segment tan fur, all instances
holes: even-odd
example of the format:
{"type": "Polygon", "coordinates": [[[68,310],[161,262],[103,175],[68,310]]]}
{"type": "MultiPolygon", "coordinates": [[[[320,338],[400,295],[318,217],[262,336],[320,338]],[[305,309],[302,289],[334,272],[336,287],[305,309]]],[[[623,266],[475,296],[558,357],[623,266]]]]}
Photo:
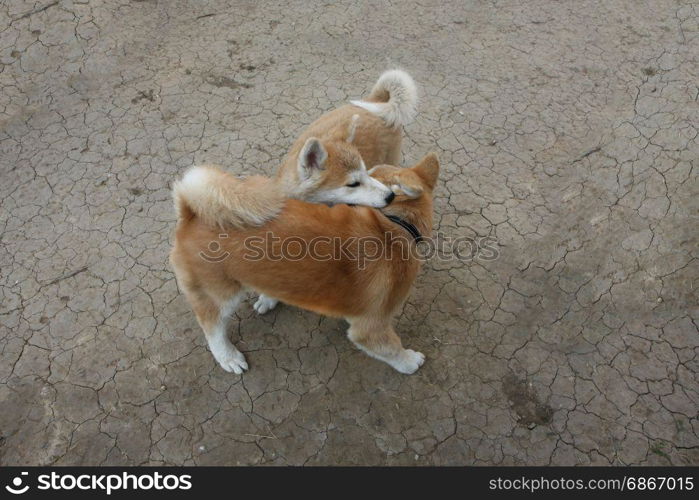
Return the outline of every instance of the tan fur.
{"type": "MultiPolygon", "coordinates": [[[[392,320],[406,299],[421,264],[414,256],[404,259],[395,257],[402,255],[402,244],[415,245],[407,232],[375,209],[342,205],[331,207],[288,199],[278,216],[261,226],[230,230],[224,240],[219,240],[219,231],[187,206],[185,198],[180,198],[181,208],[175,238],[175,244],[170,257],[179,284],[193,308],[201,326],[209,338],[221,316],[221,309],[246,287],[277,298],[286,303],[330,316],[346,318],[350,324],[348,337],[370,355],[387,362],[403,373],[413,373],[425,358],[419,353],[404,349],[392,326],[392,320]],[[300,260],[273,259],[267,254],[260,260],[249,260],[250,248],[245,245],[253,237],[263,238],[271,232],[282,241],[290,236],[308,242],[318,237],[343,239],[374,237],[395,246],[394,257],[367,261],[365,269],[360,269],[357,261],[339,253],[336,259],[318,260],[307,256],[300,260]],[[221,252],[230,255],[217,263],[203,259],[199,255],[213,241],[220,241],[221,252]]],[[[401,217],[415,225],[427,237],[432,229],[432,191],[436,182],[439,166],[436,155],[430,154],[411,170],[385,165],[374,168],[372,176],[388,186],[397,186],[399,195],[383,212],[401,217]]]]}
{"type": "Polygon", "coordinates": [[[357,124],[352,143],[356,148],[367,168],[381,164],[387,164],[396,165],[400,163],[400,156],[402,136],[402,129],[388,126],[381,118],[363,109],[353,105],[346,105],[327,113],[314,122],[303,132],[292,146],[277,174],[283,185],[294,185],[297,181],[296,163],[295,159],[308,137],[317,137],[323,141],[334,143],[346,141],[354,115],[358,115],[357,124]]]}
{"type": "Polygon", "coordinates": [[[277,185],[271,179],[259,176],[254,176],[243,179],[237,179],[213,166],[200,166],[187,172],[182,180],[176,181],[173,187],[173,193],[178,219],[189,219],[196,213],[203,222],[209,226],[223,228],[231,226],[241,228],[249,225],[258,226],[277,215],[284,205],[284,197],[277,185]],[[188,176],[200,176],[198,180],[187,182],[188,176]]]}
{"type": "Polygon", "coordinates": [[[268,178],[261,176],[238,178],[213,165],[196,166],[189,169],[181,180],[176,181],[173,186],[173,196],[177,213],[182,217],[191,216],[192,213],[200,217],[206,224],[222,228],[227,227],[243,228],[249,226],[259,226],[265,222],[272,219],[278,214],[287,198],[310,199],[320,191],[342,187],[349,182],[351,172],[362,169],[362,160],[356,148],[351,144],[327,141],[324,145],[327,156],[324,166],[311,180],[305,183],[298,182],[293,186],[283,186],[278,178],[268,178]]]}
{"type": "MultiPolygon", "coordinates": [[[[312,123],[298,138],[285,158],[277,175],[284,185],[293,185],[297,180],[295,165],[295,159],[308,137],[317,137],[323,141],[336,142],[346,142],[348,136],[352,138],[351,142],[357,149],[367,168],[382,164],[399,165],[400,161],[403,122],[387,122],[381,117],[363,108],[353,104],[348,104],[325,114],[312,123]],[[356,119],[354,133],[351,132],[356,119]]],[[[383,73],[364,102],[387,103],[392,99],[387,86],[383,83],[386,77],[395,74],[396,69],[383,73]]],[[[416,96],[408,96],[414,100],[406,104],[414,110],[416,103],[416,96]]],[[[414,84],[408,75],[404,74],[407,78],[414,94],[414,84]]]]}

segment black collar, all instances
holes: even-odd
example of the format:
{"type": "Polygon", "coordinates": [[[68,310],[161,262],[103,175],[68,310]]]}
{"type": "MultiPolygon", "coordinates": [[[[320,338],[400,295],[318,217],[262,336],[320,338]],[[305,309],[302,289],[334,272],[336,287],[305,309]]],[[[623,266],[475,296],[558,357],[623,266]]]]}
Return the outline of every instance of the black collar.
{"type": "Polygon", "coordinates": [[[415,225],[397,216],[384,214],[388,219],[404,228],[405,230],[409,232],[414,239],[416,243],[422,242],[423,237],[415,225]]]}

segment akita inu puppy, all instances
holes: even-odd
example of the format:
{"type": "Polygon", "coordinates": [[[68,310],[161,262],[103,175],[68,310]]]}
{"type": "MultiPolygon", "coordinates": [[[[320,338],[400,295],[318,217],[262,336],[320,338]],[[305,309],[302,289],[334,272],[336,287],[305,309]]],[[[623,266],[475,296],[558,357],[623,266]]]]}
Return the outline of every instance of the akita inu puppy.
{"type": "Polygon", "coordinates": [[[381,211],[369,207],[341,205],[330,206],[286,199],[265,199],[279,208],[275,218],[260,226],[239,228],[237,218],[231,215],[228,198],[220,194],[236,192],[241,181],[223,172],[209,168],[194,185],[186,178],[175,184],[173,191],[178,218],[174,247],[169,257],[179,285],[187,297],[206,336],[210,350],[224,370],[240,374],[248,368],[245,358],[227,338],[227,323],[248,288],[278,298],[286,303],[333,317],[344,317],[349,323],[348,337],[368,354],[407,374],[415,372],[424,362],[424,354],[403,347],[392,325],[393,319],[406,299],[421,263],[415,249],[421,235],[429,235],[432,227],[432,192],[438,177],[439,165],[436,155],[430,154],[410,169],[384,165],[376,166],[371,171],[372,178],[393,190],[395,201],[381,211]],[[373,251],[370,260],[361,244],[352,252],[334,252],[332,241],[365,241],[370,238],[380,251],[373,251]],[[289,258],[276,258],[284,253],[284,246],[291,238],[297,244],[305,245],[306,253],[289,258]],[[217,242],[219,259],[202,258],[202,252],[211,247],[211,242],[217,242]],[[252,241],[267,243],[263,252],[252,241]]]}
{"type": "MultiPolygon", "coordinates": [[[[415,115],[417,102],[417,90],[413,79],[403,70],[390,70],[383,73],[375,84],[369,96],[362,100],[357,100],[325,114],[308,126],[292,146],[276,176],[278,181],[293,198],[322,203],[344,203],[377,206],[366,202],[360,194],[360,187],[374,183],[364,170],[351,172],[352,181],[334,189],[316,188],[316,193],[310,193],[304,184],[305,172],[299,169],[296,160],[307,147],[309,139],[315,138],[324,143],[350,143],[355,146],[367,168],[380,164],[399,165],[403,126],[410,122],[415,115]]],[[[319,150],[319,157],[324,154],[319,150]]]]}

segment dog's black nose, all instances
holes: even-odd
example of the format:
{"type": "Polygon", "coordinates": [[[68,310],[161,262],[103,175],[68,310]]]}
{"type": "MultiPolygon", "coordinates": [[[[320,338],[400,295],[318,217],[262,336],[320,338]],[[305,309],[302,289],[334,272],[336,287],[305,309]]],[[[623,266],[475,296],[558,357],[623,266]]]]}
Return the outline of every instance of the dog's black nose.
{"type": "Polygon", "coordinates": [[[385,200],[386,202],[386,204],[390,204],[394,199],[395,198],[395,194],[392,192],[390,192],[390,194],[386,196],[385,200]]]}

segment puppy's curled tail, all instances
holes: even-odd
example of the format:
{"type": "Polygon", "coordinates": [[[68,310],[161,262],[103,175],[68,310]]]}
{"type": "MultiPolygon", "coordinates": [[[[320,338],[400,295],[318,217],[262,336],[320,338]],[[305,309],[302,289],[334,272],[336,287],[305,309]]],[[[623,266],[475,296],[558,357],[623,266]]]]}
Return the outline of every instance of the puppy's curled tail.
{"type": "Polygon", "coordinates": [[[412,121],[416,113],[417,99],[417,87],[411,76],[403,70],[393,69],[384,72],[375,84],[367,100],[359,100],[351,101],[352,104],[361,107],[383,119],[388,126],[403,126],[412,121]]]}
{"type": "Polygon", "coordinates": [[[178,221],[189,220],[197,216],[207,225],[228,228],[241,229],[252,226],[260,226],[277,215],[283,207],[284,201],[275,185],[267,178],[256,176],[241,180],[213,166],[196,166],[187,170],[182,179],[175,182],[173,189],[173,195],[178,221]]]}

